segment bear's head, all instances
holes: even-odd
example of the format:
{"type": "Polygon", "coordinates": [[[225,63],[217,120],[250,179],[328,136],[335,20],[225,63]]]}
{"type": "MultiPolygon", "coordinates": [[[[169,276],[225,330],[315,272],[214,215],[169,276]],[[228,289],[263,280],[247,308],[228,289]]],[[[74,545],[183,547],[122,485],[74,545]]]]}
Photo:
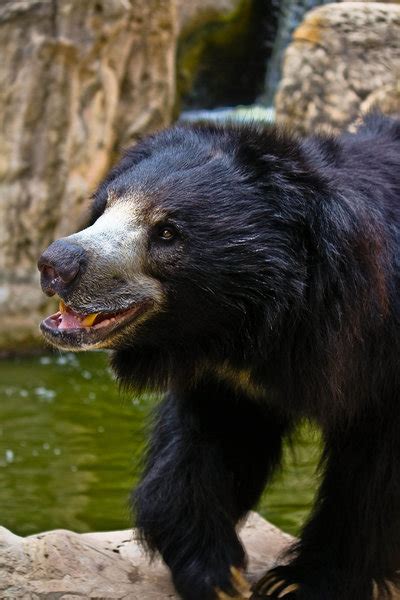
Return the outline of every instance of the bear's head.
{"type": "Polygon", "coordinates": [[[240,346],[246,336],[254,342],[253,329],[270,333],[279,319],[301,300],[306,283],[303,176],[295,148],[286,144],[276,135],[251,127],[196,125],[176,127],[146,138],[127,152],[122,160],[108,175],[94,195],[92,224],[81,231],[52,243],[39,259],[42,287],[47,294],[60,296],[60,310],[41,323],[41,330],[51,345],[70,350],[109,348],[143,358],[157,353],[167,360],[178,353],[181,361],[194,354],[223,355],[240,346]]]}

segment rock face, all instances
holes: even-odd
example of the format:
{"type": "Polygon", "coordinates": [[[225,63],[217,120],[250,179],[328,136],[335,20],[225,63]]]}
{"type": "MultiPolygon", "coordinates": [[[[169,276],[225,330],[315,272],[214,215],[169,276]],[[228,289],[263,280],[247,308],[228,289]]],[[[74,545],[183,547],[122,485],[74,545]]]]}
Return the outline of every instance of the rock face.
{"type": "Polygon", "coordinates": [[[344,2],[320,7],[310,12],[294,33],[293,40],[285,55],[283,75],[276,98],[276,119],[301,132],[308,132],[320,129],[337,131],[346,127],[363,111],[375,106],[389,113],[400,113],[400,5],[371,2],[344,2]]]}
{"type": "Polygon", "coordinates": [[[39,314],[45,310],[35,265],[40,252],[56,237],[70,233],[84,222],[88,196],[108,168],[115,154],[141,134],[169,124],[175,99],[175,69],[174,64],[177,22],[174,0],[45,0],[2,0],[0,8],[0,149],[0,348],[26,348],[37,336],[39,314]]]}
{"type": "MultiPolygon", "coordinates": [[[[168,571],[160,561],[149,563],[130,530],[105,533],[77,534],[63,529],[24,538],[14,535],[4,528],[0,528],[0,598],[5,599],[20,599],[55,600],[61,598],[72,600],[84,598],[138,600],[160,600],[166,598],[178,598],[173,589],[168,571]]],[[[241,534],[249,559],[248,577],[250,581],[257,580],[266,569],[270,569],[291,542],[292,538],[252,513],[243,528],[241,534]]]]}

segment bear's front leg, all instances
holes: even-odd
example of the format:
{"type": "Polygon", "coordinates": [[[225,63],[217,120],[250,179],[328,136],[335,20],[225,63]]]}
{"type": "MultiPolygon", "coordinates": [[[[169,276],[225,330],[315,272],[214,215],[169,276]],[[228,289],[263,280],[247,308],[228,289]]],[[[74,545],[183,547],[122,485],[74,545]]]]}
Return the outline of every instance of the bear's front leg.
{"type": "Polygon", "coordinates": [[[247,398],[233,393],[221,384],[205,383],[179,395],[169,394],[159,409],[143,479],[133,495],[133,504],[137,525],[144,541],[151,550],[159,552],[171,570],[176,589],[185,600],[214,600],[218,597],[238,596],[237,573],[245,567],[245,554],[235,531],[236,524],[257,501],[267,479],[280,457],[282,435],[288,426],[285,420],[264,412],[247,398]]]}
{"type": "Polygon", "coordinates": [[[287,600],[367,600],[397,597],[388,592],[399,584],[400,552],[400,438],[396,419],[386,423],[379,414],[367,418],[357,420],[353,427],[347,424],[343,431],[327,435],[324,455],[326,470],[313,514],[302,533],[300,541],[293,549],[291,561],[268,572],[256,585],[252,600],[269,600],[281,598],[287,600]]]}

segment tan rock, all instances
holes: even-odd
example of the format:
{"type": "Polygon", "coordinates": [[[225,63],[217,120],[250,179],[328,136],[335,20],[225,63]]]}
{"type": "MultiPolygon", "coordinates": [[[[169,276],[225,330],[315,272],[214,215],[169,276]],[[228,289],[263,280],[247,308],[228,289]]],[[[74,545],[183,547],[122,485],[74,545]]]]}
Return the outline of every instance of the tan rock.
{"type": "Polygon", "coordinates": [[[364,113],[377,108],[386,114],[396,116],[400,116],[400,77],[397,82],[391,83],[371,93],[361,105],[361,111],[364,113]]]}
{"type": "MultiPolygon", "coordinates": [[[[24,538],[16,536],[4,528],[0,528],[0,598],[13,599],[55,600],[61,598],[68,600],[87,598],[138,600],[160,600],[166,598],[178,598],[174,591],[168,571],[159,559],[151,564],[135,540],[131,530],[105,533],[77,534],[63,529],[24,538]]],[[[255,581],[267,569],[272,567],[293,539],[262,519],[259,515],[252,513],[241,531],[241,536],[249,557],[248,579],[255,581]]]]}
{"type": "Polygon", "coordinates": [[[398,82],[400,78],[400,4],[369,2],[343,2],[323,6],[309,12],[302,23],[295,32],[293,41],[286,53],[283,68],[283,75],[276,98],[277,120],[301,132],[307,132],[319,129],[338,131],[346,127],[359,115],[360,111],[376,106],[393,113],[398,101],[398,82]],[[389,95],[392,101],[386,100],[389,95]]]}
{"type": "Polygon", "coordinates": [[[109,167],[113,157],[142,133],[154,130],[170,123],[175,99],[175,71],[174,64],[177,23],[174,0],[34,0],[2,0],[0,7],[0,282],[0,348],[27,347],[29,340],[37,337],[39,314],[43,313],[45,302],[39,288],[36,261],[41,251],[55,238],[72,232],[85,220],[89,194],[109,167]]]}

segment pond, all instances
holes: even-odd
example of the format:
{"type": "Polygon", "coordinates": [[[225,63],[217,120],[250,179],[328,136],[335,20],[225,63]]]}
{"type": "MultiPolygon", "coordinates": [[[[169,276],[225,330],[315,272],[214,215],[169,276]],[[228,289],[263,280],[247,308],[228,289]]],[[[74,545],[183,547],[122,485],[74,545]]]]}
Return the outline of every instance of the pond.
{"type": "MultiPolygon", "coordinates": [[[[157,401],[156,396],[121,393],[108,367],[106,353],[99,352],[87,354],[53,354],[0,361],[0,524],[23,536],[55,528],[67,528],[80,532],[129,528],[128,494],[138,477],[150,411],[157,401]]],[[[319,437],[308,429],[302,429],[293,446],[285,449],[285,466],[261,500],[258,510],[265,517],[288,532],[296,534],[310,507],[316,488],[315,470],[319,454],[319,437]]]]}

